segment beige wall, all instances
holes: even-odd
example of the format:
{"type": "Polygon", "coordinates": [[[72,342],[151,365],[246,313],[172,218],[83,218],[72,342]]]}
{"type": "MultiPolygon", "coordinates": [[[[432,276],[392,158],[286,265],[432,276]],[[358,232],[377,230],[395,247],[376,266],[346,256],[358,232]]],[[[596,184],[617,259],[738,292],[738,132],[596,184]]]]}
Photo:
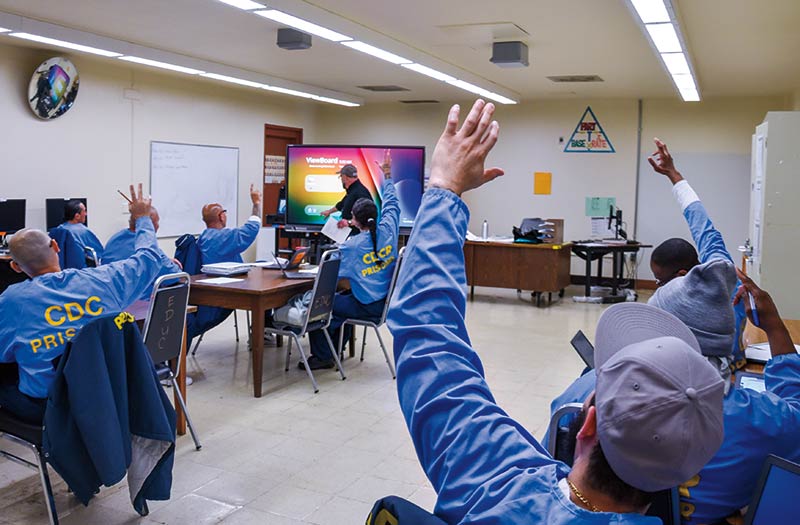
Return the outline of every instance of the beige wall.
{"type": "MultiPolygon", "coordinates": [[[[239,147],[239,222],[244,221],[250,212],[248,187],[252,183],[260,185],[263,161],[263,125],[270,123],[304,128],[308,140],[313,140],[317,104],[240,88],[216,82],[129,67],[107,60],[96,60],[81,54],[66,54],[78,68],[82,84],[74,107],[61,118],[46,122],[35,117],[27,104],[26,95],[31,74],[40,63],[56,53],[0,44],[0,91],[6,94],[0,101],[0,114],[5,132],[0,144],[1,173],[4,182],[1,197],[28,198],[27,225],[33,227],[44,228],[44,199],[48,197],[83,196],[88,197],[90,226],[103,242],[127,223],[127,212],[116,191],[140,180],[149,185],[149,149],[151,140],[239,147]],[[133,88],[141,100],[131,100],[123,97],[123,90],[133,88]]],[[[163,240],[162,245],[167,253],[175,251],[171,240],[163,240]]]]}

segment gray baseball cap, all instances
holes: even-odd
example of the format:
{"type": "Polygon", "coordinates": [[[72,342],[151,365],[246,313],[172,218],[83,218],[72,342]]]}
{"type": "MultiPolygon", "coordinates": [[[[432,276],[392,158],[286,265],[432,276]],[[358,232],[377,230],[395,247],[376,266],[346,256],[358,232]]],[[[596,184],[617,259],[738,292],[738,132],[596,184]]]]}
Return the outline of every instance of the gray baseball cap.
{"type": "Polygon", "coordinates": [[[696,337],[680,320],[668,312],[641,303],[623,303],[611,307],[602,314],[596,329],[595,363],[597,372],[596,392],[597,430],[599,440],[609,464],[618,477],[630,485],[644,491],[653,492],[677,486],[696,475],[720,447],[723,439],[722,400],[724,383],[719,374],[702,355],[696,337]]]}

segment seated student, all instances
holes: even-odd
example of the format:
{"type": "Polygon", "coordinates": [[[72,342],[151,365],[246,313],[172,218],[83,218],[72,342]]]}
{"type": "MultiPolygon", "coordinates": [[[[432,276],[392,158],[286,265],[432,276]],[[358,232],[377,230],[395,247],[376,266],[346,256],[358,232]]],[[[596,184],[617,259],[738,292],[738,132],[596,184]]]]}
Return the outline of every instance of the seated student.
{"type": "Polygon", "coordinates": [[[49,387],[55,375],[54,360],[62,354],[68,341],[91,319],[102,314],[121,311],[140,297],[145,287],[152,282],[161,266],[150,214],[150,198],[143,199],[141,183],[137,195],[131,185],[132,202],[129,207],[136,226],[135,254],[128,259],[95,268],[61,270],[58,261],[58,244],[42,231],[29,229],[18,231],[9,243],[12,269],[28,275],[32,279],[10,286],[0,297],[0,318],[5,321],[0,326],[0,406],[27,421],[38,425],[42,421],[49,387]]]}
{"type": "MultiPolygon", "coordinates": [[[[381,169],[384,175],[383,192],[383,206],[379,223],[377,223],[377,207],[372,199],[359,199],[353,206],[351,224],[361,232],[357,235],[349,237],[340,247],[342,257],[338,277],[349,279],[351,290],[346,293],[337,293],[334,300],[332,317],[328,330],[334,343],[338,342],[339,335],[338,330],[347,318],[364,319],[379,319],[383,312],[393,272],[398,249],[399,223],[400,208],[391,176],[391,155],[387,149],[381,169]]],[[[318,330],[309,333],[311,356],[308,360],[311,370],[334,368],[334,362],[332,353],[336,349],[331,349],[323,332],[318,330]]],[[[305,365],[300,361],[297,368],[304,369],[305,365]]],[[[349,338],[349,326],[344,338],[349,338]]]]}
{"type": "MultiPolygon", "coordinates": [[[[761,327],[767,331],[774,357],[765,369],[767,393],[732,387],[728,363],[735,331],[734,315],[729,300],[736,281],[729,269],[732,265],[720,235],[706,219],[701,222],[706,225],[701,247],[711,247],[713,255],[708,262],[691,267],[688,272],[680,271],[659,287],[648,303],[675,315],[686,323],[696,336],[703,354],[719,372],[725,383],[724,413],[725,441],[717,453],[694,478],[681,482],[682,522],[689,525],[713,523],[724,519],[748,504],[764,461],[770,453],[800,462],[800,384],[800,356],[795,353],[787,332],[769,295],[759,289],[746,276],[740,275],[742,284],[755,297],[761,327]]],[[[582,402],[590,396],[596,382],[596,373],[591,371],[578,379],[551,403],[551,413],[569,402],[582,402]]],[[[694,200],[686,209],[687,215],[706,214],[698,201],[694,200]]],[[[748,301],[737,300],[735,308],[744,308],[748,301]]]]}
{"type": "MultiPolygon", "coordinates": [[[[104,252],[103,263],[106,264],[126,259],[132,256],[135,252],[136,227],[134,218],[132,214],[129,221],[129,227],[120,231],[113,235],[106,244],[104,252]]],[[[161,261],[161,269],[155,279],[163,275],[177,273],[182,271],[179,263],[174,259],[170,258],[156,245],[161,261]]],[[[157,209],[151,205],[150,217],[156,233],[158,232],[160,218],[157,209]]],[[[141,299],[149,299],[152,292],[153,282],[143,292],[141,299]]]]}
{"type": "Polygon", "coordinates": [[[358,177],[357,168],[351,164],[347,164],[340,169],[337,173],[346,192],[344,197],[331,208],[321,212],[321,215],[326,218],[337,211],[341,211],[341,217],[338,223],[338,228],[343,228],[348,227],[353,217],[352,210],[356,202],[362,198],[371,199],[369,191],[360,181],[358,177]]]}
{"type": "Polygon", "coordinates": [[[255,240],[261,226],[260,209],[261,196],[251,183],[250,190],[250,195],[252,203],[252,213],[243,226],[236,228],[227,228],[227,211],[218,203],[206,204],[202,210],[202,216],[207,228],[199,236],[198,245],[202,254],[202,264],[209,264],[223,262],[243,262],[241,255],[255,240]]]}
{"type": "Polygon", "coordinates": [[[65,222],[60,225],[70,231],[78,242],[81,248],[91,248],[95,250],[98,258],[102,259],[104,254],[104,249],[102,244],[95,234],[85,226],[87,215],[87,210],[85,205],[78,200],[69,200],[65,206],[65,222]]]}
{"type": "MultiPolygon", "coordinates": [[[[685,275],[694,267],[718,258],[726,259],[732,263],[734,262],[725,245],[723,238],[715,228],[698,196],[676,168],[665,143],[655,138],[657,150],[648,160],[655,171],[666,176],[673,185],[673,194],[680,206],[700,255],[698,260],[698,253],[691,244],[680,238],[669,239],[656,247],[651,257],[651,270],[655,276],[657,285],[662,286],[676,277],[685,275]]],[[[722,356],[734,369],[741,368],[746,362],[742,337],[746,319],[744,306],[740,303],[734,306],[735,330],[731,356],[722,356]]]]}
{"type": "Polygon", "coordinates": [[[675,317],[642,304],[618,304],[608,309],[598,324],[596,363],[601,371],[595,394],[584,406],[573,469],[551,458],[532,435],[498,406],[484,378],[482,363],[471,346],[465,323],[466,281],[463,246],[468,222],[468,210],[460,195],[503,174],[499,168],[484,169],[484,160],[496,141],[499,128],[491,119],[495,107],[478,100],[458,130],[458,105],[451,109],[445,129],[432,155],[430,189],[424,194],[387,321],[394,338],[399,400],[419,459],[438,496],[434,514],[448,523],[537,524],[657,524],[660,520],[640,515],[647,509],[653,492],[670,487],[695,474],[722,441],[721,408],[722,380],[697,351],[697,340],[675,317]],[[693,370],[693,374],[667,375],[663,370],[676,367],[693,370]],[[696,440],[694,432],[703,433],[705,441],[696,440]]]}

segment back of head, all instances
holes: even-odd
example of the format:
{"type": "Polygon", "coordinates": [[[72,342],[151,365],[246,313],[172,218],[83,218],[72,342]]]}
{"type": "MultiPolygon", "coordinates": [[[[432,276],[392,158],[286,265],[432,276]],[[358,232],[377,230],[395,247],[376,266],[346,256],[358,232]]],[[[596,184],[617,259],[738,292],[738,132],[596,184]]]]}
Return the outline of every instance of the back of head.
{"type": "Polygon", "coordinates": [[[596,347],[597,382],[596,387],[597,432],[598,440],[609,466],[620,480],[639,490],[653,492],[674,487],[696,475],[720,447],[723,437],[722,404],[724,383],[717,372],[700,353],[698,343],[690,331],[674,316],[644,304],[630,303],[613,306],[604,312],[597,326],[596,347]]]}
{"type": "Polygon", "coordinates": [[[219,216],[223,209],[222,205],[218,203],[208,203],[202,209],[202,218],[207,227],[211,228],[225,226],[220,222],[219,216]]]}
{"type": "Polygon", "coordinates": [[[377,207],[375,203],[372,199],[364,198],[359,198],[354,204],[352,208],[352,215],[362,226],[369,226],[369,218],[376,222],[377,218],[377,207]]]}
{"type": "Polygon", "coordinates": [[[676,277],[657,289],[648,304],[673,314],[690,328],[699,342],[703,355],[707,356],[726,357],[732,352],[736,326],[732,302],[732,297],[737,281],[734,264],[724,259],[715,259],[704,264],[695,266],[684,276],[676,277]]]}
{"type": "Polygon", "coordinates": [[[81,213],[81,204],[82,204],[80,200],[74,199],[76,200],[71,200],[66,203],[64,209],[64,221],[70,221],[74,219],[76,214],[81,213]]]}
{"type": "Polygon", "coordinates": [[[680,270],[684,270],[688,271],[693,267],[699,264],[699,260],[697,252],[693,245],[681,238],[672,238],[663,242],[653,250],[651,257],[651,262],[657,265],[672,276],[680,270]]]}
{"type": "Polygon", "coordinates": [[[12,258],[27,275],[32,276],[39,275],[44,270],[54,266],[58,267],[58,255],[56,251],[52,249],[52,239],[45,233],[39,230],[33,229],[23,229],[14,234],[9,243],[9,249],[12,258]]]}

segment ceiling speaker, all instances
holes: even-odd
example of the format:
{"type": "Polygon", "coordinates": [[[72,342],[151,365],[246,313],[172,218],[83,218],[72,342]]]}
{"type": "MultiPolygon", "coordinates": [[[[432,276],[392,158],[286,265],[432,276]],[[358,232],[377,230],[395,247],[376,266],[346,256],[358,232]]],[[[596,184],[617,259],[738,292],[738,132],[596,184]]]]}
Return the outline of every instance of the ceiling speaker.
{"type": "Polygon", "coordinates": [[[529,50],[527,45],[520,41],[512,41],[508,42],[494,42],[492,48],[493,52],[490,61],[495,64],[501,67],[527,67],[529,64],[528,55],[529,57],[529,50]]]}

